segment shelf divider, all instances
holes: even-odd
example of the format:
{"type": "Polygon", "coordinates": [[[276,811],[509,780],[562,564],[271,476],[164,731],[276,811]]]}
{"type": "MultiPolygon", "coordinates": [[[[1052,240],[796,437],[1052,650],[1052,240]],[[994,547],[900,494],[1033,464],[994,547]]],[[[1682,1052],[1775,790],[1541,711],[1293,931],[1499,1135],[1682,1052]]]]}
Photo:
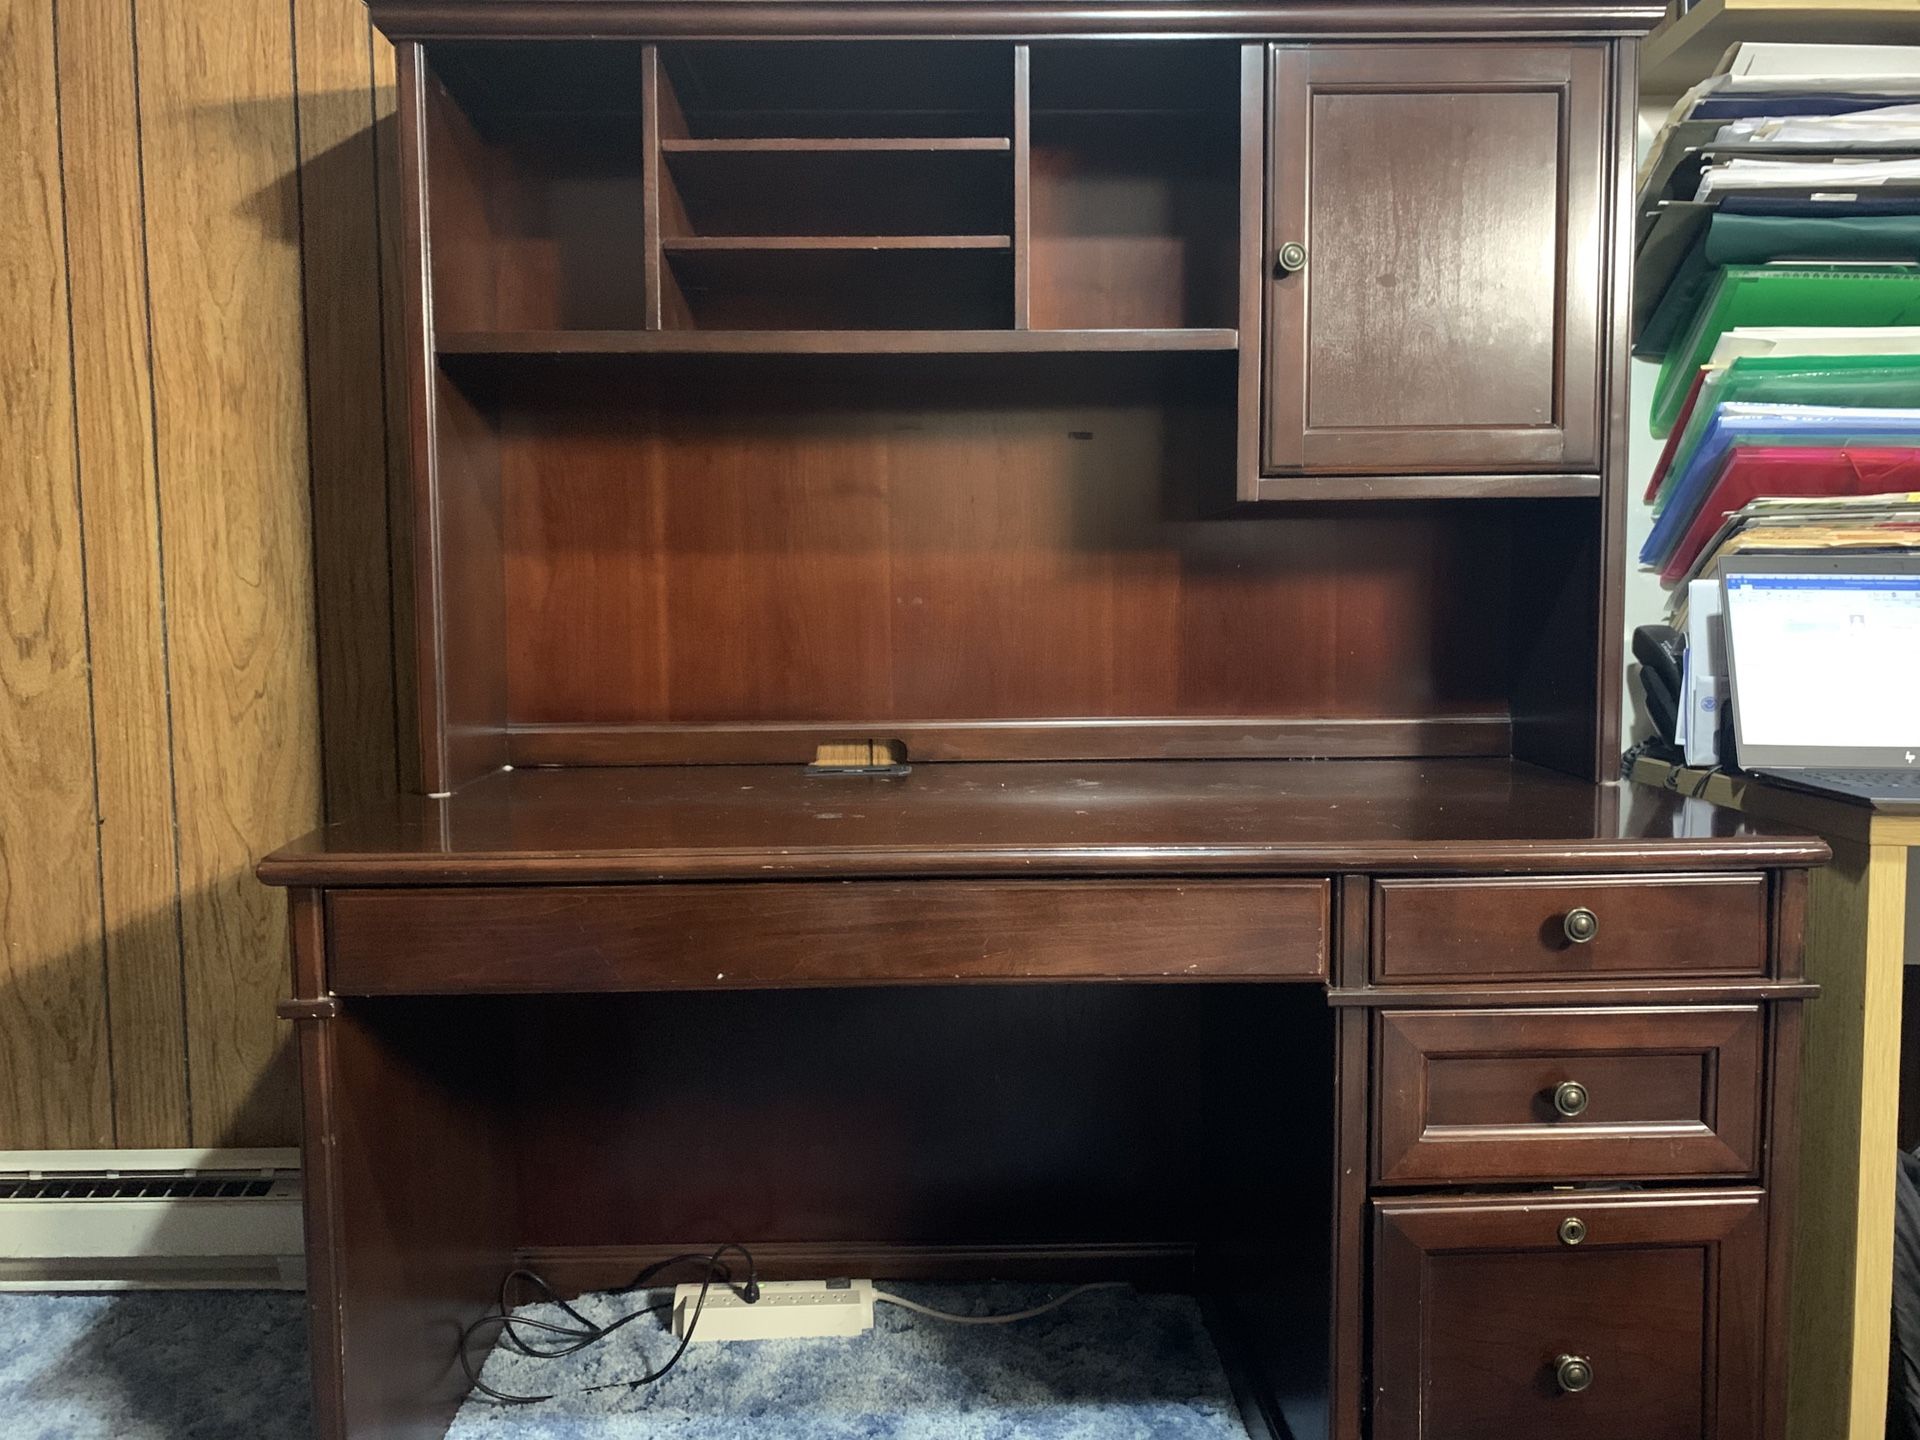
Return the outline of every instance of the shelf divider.
{"type": "Polygon", "coordinates": [[[657,45],[649,44],[642,49],[643,206],[642,231],[643,295],[647,330],[661,330],[669,323],[691,323],[688,308],[671,271],[664,263],[663,241],[669,233],[684,233],[689,227],[679,193],[663,162],[663,146],[671,140],[684,138],[687,127],[670,82],[662,66],[657,45]]]}
{"type": "Polygon", "coordinates": [[[690,138],[684,136],[663,138],[662,153],[672,155],[927,153],[1006,153],[1014,147],[1009,137],[736,137],[690,138]]]}
{"type": "Polygon", "coordinates": [[[1009,250],[1012,244],[1010,235],[965,234],[961,235],[694,235],[664,237],[662,246],[669,254],[709,252],[873,251],[1009,250]]]}
{"type": "Polygon", "coordinates": [[[1031,227],[1031,118],[1030,47],[1025,43],[1015,45],[1013,55],[1012,151],[1013,215],[1013,322],[1016,329],[1024,330],[1029,327],[1031,316],[1030,273],[1031,227]]]}
{"type": "Polygon", "coordinates": [[[436,340],[441,357],[529,357],[683,355],[982,354],[1233,352],[1239,345],[1239,332],[1230,329],[1122,330],[556,330],[441,333],[436,340]]]}

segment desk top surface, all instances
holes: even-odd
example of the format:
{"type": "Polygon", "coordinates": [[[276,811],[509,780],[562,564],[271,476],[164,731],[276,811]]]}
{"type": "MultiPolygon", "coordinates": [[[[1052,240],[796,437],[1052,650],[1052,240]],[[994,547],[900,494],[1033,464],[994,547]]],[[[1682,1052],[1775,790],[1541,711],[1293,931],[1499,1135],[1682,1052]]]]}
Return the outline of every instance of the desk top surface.
{"type": "Polygon", "coordinates": [[[901,777],[811,776],[791,765],[527,770],[497,773],[442,799],[404,797],[323,828],[267,857],[259,873],[270,884],[327,886],[952,875],[1246,874],[1754,868],[1818,864],[1828,857],[1823,842],[1697,800],[1638,787],[1592,784],[1508,760],[1191,761],[924,765],[901,777]]]}

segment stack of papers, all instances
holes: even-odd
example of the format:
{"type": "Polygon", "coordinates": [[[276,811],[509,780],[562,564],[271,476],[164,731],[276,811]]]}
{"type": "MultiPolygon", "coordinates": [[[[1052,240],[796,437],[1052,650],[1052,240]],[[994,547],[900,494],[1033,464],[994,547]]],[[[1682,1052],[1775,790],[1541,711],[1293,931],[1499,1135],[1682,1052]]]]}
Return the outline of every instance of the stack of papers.
{"type": "Polygon", "coordinates": [[[1703,169],[1693,199],[1704,202],[1731,191],[1779,191],[1796,195],[1811,191],[1810,199],[1819,200],[1823,194],[1835,201],[1858,199],[1861,191],[1920,181],[1920,158],[1876,159],[1857,154],[1839,154],[1817,159],[1752,158],[1738,154],[1703,169]]]}
{"type": "Polygon", "coordinates": [[[1652,432],[1667,441],[1645,495],[1656,516],[1640,560],[1680,589],[1720,554],[1790,529],[1794,545],[1880,543],[1888,534],[1920,535],[1920,512],[1905,498],[1889,510],[1885,495],[1920,491],[1920,46],[1747,44],[1730,50],[1717,73],[1681,99],[1657,138],[1640,173],[1634,326],[1635,355],[1662,362],[1651,412],[1652,432]],[[1785,513],[1769,508],[1792,496],[1813,503],[1785,513]]]}
{"type": "Polygon", "coordinates": [[[1731,49],[1717,72],[1678,102],[1647,154],[1639,176],[1636,282],[1635,354],[1662,359],[1682,328],[1670,313],[1698,301],[1703,265],[1758,264],[1778,260],[1920,260],[1920,235],[1911,221],[1920,213],[1920,46],[1743,44],[1731,49]],[[1669,312],[1665,324],[1649,325],[1655,310],[1669,312]],[[1676,280],[1684,293],[1668,297],[1676,280]]]}
{"type": "Polygon", "coordinates": [[[1920,491],[1896,491],[1851,497],[1779,498],[1755,500],[1724,519],[1697,564],[1684,573],[1672,612],[1677,628],[1684,629],[1686,582],[1717,577],[1719,566],[1728,556],[1744,553],[1814,554],[1829,551],[1897,553],[1920,550],[1920,491]]]}
{"type": "Polygon", "coordinates": [[[1832,116],[1794,117],[1752,117],[1723,124],[1714,136],[1717,144],[1752,146],[1763,150],[1767,147],[1894,144],[1920,140],[1920,105],[1899,104],[1832,116]]]}

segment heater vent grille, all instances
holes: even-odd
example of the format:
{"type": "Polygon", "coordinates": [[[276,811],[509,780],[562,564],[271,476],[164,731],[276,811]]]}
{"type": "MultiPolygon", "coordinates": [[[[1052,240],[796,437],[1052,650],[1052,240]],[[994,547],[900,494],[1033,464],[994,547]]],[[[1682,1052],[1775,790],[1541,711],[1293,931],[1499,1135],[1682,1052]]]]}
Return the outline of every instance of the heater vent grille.
{"type": "Polygon", "coordinates": [[[156,1176],[22,1179],[0,1177],[0,1200],[122,1200],[145,1199],[249,1199],[273,1195],[277,1181],[258,1177],[201,1176],[160,1177],[156,1176]]]}
{"type": "Polygon", "coordinates": [[[289,1150],[131,1150],[0,1153],[0,1291],[51,1288],[75,1290],[138,1288],[297,1288],[303,1281],[300,1177],[297,1152],[289,1150]]]}

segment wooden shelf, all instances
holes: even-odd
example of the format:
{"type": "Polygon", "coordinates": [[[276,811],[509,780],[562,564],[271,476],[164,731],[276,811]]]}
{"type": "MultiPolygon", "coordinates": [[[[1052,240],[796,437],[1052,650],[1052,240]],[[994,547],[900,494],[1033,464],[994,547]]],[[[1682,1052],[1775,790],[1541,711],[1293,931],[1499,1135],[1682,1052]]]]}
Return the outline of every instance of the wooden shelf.
{"type": "Polygon", "coordinates": [[[749,247],[749,240],[704,237],[763,237],[786,248],[1008,248],[1014,225],[1014,169],[1009,138],[767,138],[662,139],[660,212],[674,218],[661,235],[669,253],[749,247]]]}
{"type": "Polygon", "coordinates": [[[1003,137],[752,137],[748,138],[662,138],[660,149],[668,155],[854,154],[881,153],[906,153],[921,154],[1011,152],[1011,139],[1003,137]]]}
{"type": "Polygon", "coordinates": [[[666,329],[794,331],[815,330],[963,330],[1011,328],[1014,319],[1012,245],[1010,234],[978,233],[746,234],[732,233],[662,237],[663,279],[673,290],[664,317],[666,329]]]}
{"type": "Polygon", "coordinates": [[[1769,0],[1702,0],[1683,16],[1666,20],[1652,33],[1642,47],[1640,85],[1642,100],[1673,100],[1714,71],[1727,48],[1741,42],[1912,44],[1920,23],[1920,5],[1914,0],[1819,0],[1798,4],[1769,0]]]}
{"type": "Polygon", "coordinates": [[[1450,500],[1569,498],[1598,497],[1602,492],[1602,480],[1598,474],[1538,473],[1395,475],[1340,475],[1262,476],[1258,482],[1258,501],[1326,502],[1360,500],[1450,500]]]}
{"type": "Polygon", "coordinates": [[[956,330],[948,331],[870,330],[721,331],[557,330],[480,331],[439,335],[436,348],[441,356],[783,355],[1136,353],[1234,351],[1240,337],[1234,329],[1122,330],[956,330]]]}
{"type": "Polygon", "coordinates": [[[768,235],[758,236],[712,235],[667,237],[662,240],[663,250],[672,253],[830,251],[905,251],[1010,250],[1012,241],[1010,235],[870,235],[858,236],[768,235]]]}

